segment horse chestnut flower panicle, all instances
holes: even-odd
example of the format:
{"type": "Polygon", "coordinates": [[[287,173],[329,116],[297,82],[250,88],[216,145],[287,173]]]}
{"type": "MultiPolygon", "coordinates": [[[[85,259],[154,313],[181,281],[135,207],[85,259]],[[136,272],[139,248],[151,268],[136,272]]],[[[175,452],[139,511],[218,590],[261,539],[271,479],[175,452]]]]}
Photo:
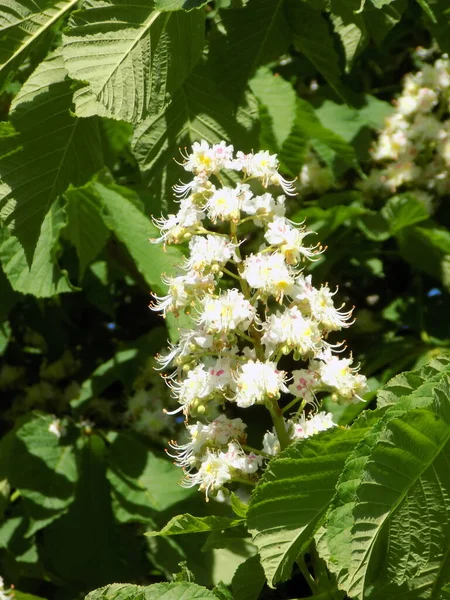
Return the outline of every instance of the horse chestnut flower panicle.
{"type": "Polygon", "coordinates": [[[190,315],[191,327],[180,331],[179,343],[170,345],[168,355],[156,357],[163,370],[174,365],[175,370],[164,378],[179,406],[173,413],[183,412],[186,418],[187,442],[171,441],[168,453],[185,472],[183,486],[198,486],[208,498],[233,483],[254,485],[267,460],[293,441],[309,437],[334,426],[331,414],[317,411],[317,393],[324,391],[348,401],[360,400],[366,389],[366,380],[352,364],[352,358],[338,358],[335,354],[342,346],[327,342],[329,331],[338,331],[352,324],[352,311],[334,307],[333,294],[325,284],[317,289],[303,272],[303,263],[315,260],[323,250],[320,245],[308,246],[304,242],[312,232],[285,217],[285,195],[275,197],[268,191],[257,196],[252,189],[254,180],[266,188],[279,186],[285,194],[295,195],[295,184],[279,175],[277,157],[265,151],[245,154],[222,142],[212,145],[202,140],[183,155],[183,168],[194,176],[192,181],[174,187],[180,205],[178,213],[153,220],[161,232],[156,242],[175,244],[189,241],[188,255],[179,266],[180,272],[164,278],[169,293],[162,297],[155,296],[151,308],[165,316],[171,312],[177,315],[182,311],[190,315]],[[225,410],[233,405],[241,410],[259,404],[269,411],[274,427],[261,438],[261,451],[246,445],[246,425],[241,418],[228,419],[225,410]],[[258,251],[245,251],[249,224],[262,231],[263,244],[258,251]],[[290,373],[278,367],[279,359],[288,354],[303,364],[290,373]],[[234,187],[223,184],[225,171],[233,171],[242,177],[234,187]],[[246,235],[241,233],[246,223],[246,235]]]}

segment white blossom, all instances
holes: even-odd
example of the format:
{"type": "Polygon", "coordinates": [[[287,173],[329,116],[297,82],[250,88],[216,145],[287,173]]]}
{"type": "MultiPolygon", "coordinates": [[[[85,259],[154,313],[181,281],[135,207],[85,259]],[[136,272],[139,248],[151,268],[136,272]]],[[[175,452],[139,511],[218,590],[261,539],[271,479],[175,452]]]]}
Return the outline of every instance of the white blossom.
{"type": "Polygon", "coordinates": [[[256,308],[236,289],[231,289],[217,297],[206,296],[200,302],[199,314],[197,322],[200,325],[209,333],[226,333],[237,329],[246,330],[256,317],[256,308]]]}
{"type": "Polygon", "coordinates": [[[285,384],[286,372],[278,370],[274,362],[262,362],[258,360],[250,360],[242,365],[235,376],[235,383],[236,391],[235,395],[232,399],[239,407],[246,408],[257,403],[262,403],[267,399],[275,399],[279,397],[281,392],[289,392],[285,384]]]}

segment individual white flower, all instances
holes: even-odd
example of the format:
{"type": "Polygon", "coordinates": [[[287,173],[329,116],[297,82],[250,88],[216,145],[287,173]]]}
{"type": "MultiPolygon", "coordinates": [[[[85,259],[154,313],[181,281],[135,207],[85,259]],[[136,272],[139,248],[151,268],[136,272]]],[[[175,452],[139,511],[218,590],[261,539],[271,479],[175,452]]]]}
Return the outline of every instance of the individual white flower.
{"type": "Polygon", "coordinates": [[[233,441],[228,444],[227,452],[223,454],[224,459],[237,471],[244,475],[253,475],[263,463],[263,458],[252,452],[248,454],[245,453],[239,443],[233,441]]]}
{"type": "Polygon", "coordinates": [[[222,356],[218,358],[209,358],[205,360],[205,365],[209,372],[211,393],[215,393],[219,391],[224,390],[230,386],[233,380],[232,377],[232,371],[236,364],[236,361],[234,357],[226,356],[222,356]]]}
{"type": "Polygon", "coordinates": [[[248,185],[244,184],[238,184],[235,188],[223,187],[215,190],[207,202],[206,207],[209,218],[215,223],[218,219],[226,221],[238,221],[240,218],[240,211],[244,200],[252,195],[248,185]]]}
{"type": "Polygon", "coordinates": [[[177,198],[182,199],[186,198],[189,196],[203,195],[203,194],[212,192],[215,189],[212,183],[208,181],[208,176],[204,174],[194,177],[190,182],[186,183],[181,182],[173,186],[174,193],[177,198]]]}
{"type": "Polygon", "coordinates": [[[192,146],[192,150],[190,154],[184,154],[185,161],[183,165],[185,170],[192,172],[197,175],[209,175],[223,168],[231,168],[233,156],[233,146],[227,144],[223,141],[210,147],[206,141],[202,140],[201,142],[194,142],[192,146]]]}
{"type": "Polygon", "coordinates": [[[178,311],[190,305],[196,299],[214,291],[215,285],[214,275],[210,274],[203,275],[197,271],[193,270],[186,275],[175,277],[162,277],[163,282],[169,287],[169,293],[164,296],[159,296],[153,293],[152,295],[156,302],[150,304],[151,310],[162,312],[164,318],[168,312],[173,312],[177,315],[178,311]]]}
{"type": "Polygon", "coordinates": [[[366,378],[358,373],[358,368],[351,368],[352,359],[340,359],[335,356],[331,356],[326,361],[319,364],[318,369],[322,382],[327,386],[334,389],[341,396],[348,399],[358,398],[365,393],[367,386],[366,378]]]}
{"type": "Polygon", "coordinates": [[[242,204],[242,209],[245,213],[254,217],[253,221],[255,225],[259,226],[263,225],[263,221],[269,220],[276,216],[282,217],[285,213],[285,196],[279,196],[275,199],[270,193],[266,193],[258,196],[249,196],[245,198],[242,204]]]}
{"type": "Polygon", "coordinates": [[[234,477],[243,478],[249,478],[256,472],[263,462],[263,458],[252,453],[246,454],[237,442],[233,441],[229,443],[226,451],[218,451],[207,448],[205,453],[201,460],[201,464],[196,473],[186,473],[183,483],[184,487],[191,487],[195,485],[199,485],[199,489],[205,492],[207,501],[211,494],[218,491],[228,482],[234,477]]]}
{"type": "Polygon", "coordinates": [[[167,218],[152,218],[155,225],[160,229],[161,236],[151,241],[155,243],[161,242],[168,243],[180,243],[186,239],[186,235],[193,233],[201,224],[206,215],[203,209],[194,202],[191,197],[180,200],[180,208],[177,214],[169,214],[167,218]]]}
{"type": "Polygon", "coordinates": [[[270,456],[276,456],[281,450],[281,446],[276,434],[273,430],[272,432],[266,432],[263,438],[263,452],[270,456]]]}
{"type": "Polygon", "coordinates": [[[231,439],[244,440],[246,425],[240,418],[233,419],[229,419],[223,414],[222,414],[207,425],[198,422],[193,425],[186,425],[190,437],[190,441],[183,445],[179,445],[175,442],[170,442],[170,446],[176,453],[168,455],[175,459],[177,465],[187,469],[194,467],[200,459],[206,447],[221,447],[228,444],[231,439]]]}
{"type": "Polygon", "coordinates": [[[178,344],[169,344],[169,353],[164,355],[158,354],[156,360],[160,366],[159,370],[167,368],[172,361],[178,365],[182,364],[188,356],[191,358],[193,354],[199,351],[201,352],[212,348],[214,341],[213,336],[207,333],[204,329],[200,328],[186,329],[180,330],[180,338],[178,344]]]}
{"type": "Polygon", "coordinates": [[[58,439],[65,435],[67,431],[65,427],[62,423],[60,419],[56,418],[54,418],[52,422],[50,424],[48,428],[48,431],[55,435],[58,439]]]}
{"type": "Polygon", "coordinates": [[[289,295],[292,290],[295,281],[293,274],[286,263],[283,255],[277,251],[271,254],[252,254],[244,261],[244,268],[241,274],[251,287],[260,291],[264,294],[271,294],[277,298],[283,298],[284,295],[289,295]]]}
{"type": "Polygon", "coordinates": [[[304,413],[297,419],[290,420],[290,438],[296,440],[311,437],[321,432],[336,426],[336,423],[333,422],[333,414],[325,412],[320,412],[312,416],[306,417],[304,413]]]}
{"type": "Polygon", "coordinates": [[[237,329],[245,331],[256,317],[256,308],[236,289],[231,289],[226,291],[218,297],[205,296],[199,303],[199,315],[197,321],[208,333],[226,333],[237,329]]]}
{"type": "Polygon", "coordinates": [[[352,315],[353,309],[346,311],[342,311],[343,303],[339,309],[335,308],[333,301],[333,296],[337,293],[337,289],[333,294],[326,285],[322,285],[320,289],[313,288],[308,298],[310,306],[311,315],[317,320],[326,331],[337,331],[343,328],[348,327],[353,323],[350,320],[352,315]]]}
{"type": "Polygon", "coordinates": [[[272,222],[269,223],[264,237],[271,246],[279,246],[278,250],[282,253],[285,259],[288,264],[295,264],[303,257],[313,260],[320,251],[317,246],[313,247],[309,247],[303,246],[303,239],[314,232],[309,231],[302,227],[294,227],[289,220],[284,217],[275,216],[272,222]]]}
{"type": "Polygon", "coordinates": [[[322,385],[318,373],[314,369],[301,369],[292,371],[292,376],[293,380],[289,387],[289,392],[296,397],[304,399],[307,402],[313,402],[315,398],[315,390],[322,385]]]}
{"type": "MultiPolygon", "coordinates": [[[[309,438],[321,432],[336,426],[332,419],[332,413],[320,412],[307,418],[304,413],[300,416],[291,420],[287,420],[285,424],[289,437],[293,441],[309,438]]],[[[266,432],[263,439],[263,451],[270,456],[274,456],[280,453],[281,447],[275,429],[271,432],[266,432]]]]}
{"type": "Polygon", "coordinates": [[[206,500],[208,500],[211,494],[220,490],[224,485],[232,479],[232,467],[223,455],[224,454],[207,448],[200,467],[196,473],[186,473],[182,483],[183,487],[192,487],[198,485],[200,490],[205,492],[206,500]]]}
{"type": "Polygon", "coordinates": [[[171,377],[166,377],[166,383],[172,391],[172,395],[178,402],[181,406],[177,409],[166,414],[175,414],[181,411],[188,415],[194,403],[198,404],[198,400],[206,400],[211,393],[211,379],[209,373],[204,364],[200,364],[190,370],[185,378],[180,381],[178,381],[171,377]]]}
{"type": "Polygon", "coordinates": [[[235,395],[231,400],[237,404],[240,408],[246,408],[257,403],[262,403],[267,399],[277,399],[281,392],[289,392],[285,384],[286,373],[277,369],[275,362],[265,362],[249,360],[240,367],[235,376],[235,383],[236,391],[235,395]]]}
{"type": "Polygon", "coordinates": [[[229,261],[239,262],[239,258],[236,254],[236,249],[237,245],[232,243],[229,239],[223,236],[215,235],[208,235],[206,236],[193,236],[190,241],[189,246],[190,255],[185,261],[184,266],[185,270],[203,271],[208,267],[224,266],[229,261]]]}
{"type": "Polygon", "coordinates": [[[302,356],[313,355],[318,352],[322,344],[321,333],[316,322],[303,316],[296,305],[270,315],[262,326],[263,332],[261,340],[266,349],[267,356],[269,356],[281,349],[285,355],[293,351],[302,356]]]}
{"type": "Polygon", "coordinates": [[[279,162],[276,155],[272,155],[267,151],[261,151],[254,154],[253,153],[245,154],[242,152],[237,152],[235,163],[237,169],[241,170],[250,178],[254,177],[259,179],[264,187],[266,187],[271,184],[281,186],[284,192],[289,195],[295,195],[296,191],[293,181],[288,181],[281,177],[278,171],[279,162]]]}

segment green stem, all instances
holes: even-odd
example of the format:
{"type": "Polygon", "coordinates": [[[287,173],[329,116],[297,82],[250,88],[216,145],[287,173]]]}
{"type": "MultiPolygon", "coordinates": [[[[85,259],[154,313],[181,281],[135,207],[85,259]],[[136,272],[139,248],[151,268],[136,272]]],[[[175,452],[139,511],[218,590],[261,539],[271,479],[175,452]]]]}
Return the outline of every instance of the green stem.
{"type": "Polygon", "coordinates": [[[319,593],[319,587],[307,568],[303,554],[297,558],[297,563],[301,571],[313,594],[319,593]]]}
{"type": "Polygon", "coordinates": [[[272,458],[272,456],[271,456],[266,453],[262,451],[252,447],[245,444],[241,444],[242,449],[246,451],[246,452],[250,452],[268,459],[272,458]]]}
{"type": "Polygon", "coordinates": [[[237,275],[232,272],[225,267],[221,267],[221,271],[227,274],[233,278],[241,282],[241,278],[237,275]]]}
{"type": "Polygon", "coordinates": [[[280,445],[281,450],[285,449],[289,445],[291,441],[287,432],[284,419],[283,414],[276,400],[270,400],[270,399],[265,402],[265,406],[269,410],[280,445]]]}
{"type": "Polygon", "coordinates": [[[257,482],[255,481],[249,480],[242,478],[236,477],[232,477],[231,481],[233,482],[240,483],[251,486],[251,487],[255,487],[257,482]]]}

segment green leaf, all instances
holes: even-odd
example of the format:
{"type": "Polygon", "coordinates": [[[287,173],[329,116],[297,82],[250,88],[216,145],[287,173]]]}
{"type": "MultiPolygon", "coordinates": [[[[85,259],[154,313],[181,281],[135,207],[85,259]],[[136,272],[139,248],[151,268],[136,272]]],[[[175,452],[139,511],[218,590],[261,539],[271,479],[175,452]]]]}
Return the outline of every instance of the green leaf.
{"type": "Polygon", "coordinates": [[[310,7],[307,3],[294,0],[286,0],[286,14],[291,30],[293,43],[297,51],[302,53],[316,68],[329,84],[342,98],[345,94],[341,82],[341,69],[339,65],[339,56],[335,49],[333,38],[328,21],[315,7],[310,7]]]}
{"type": "Polygon", "coordinates": [[[129,536],[125,528],[119,526],[114,518],[111,506],[110,486],[106,477],[106,464],[107,449],[104,441],[94,430],[91,435],[85,435],[77,443],[77,459],[80,475],[77,485],[75,498],[67,513],[40,533],[40,553],[45,559],[45,564],[50,565],[54,576],[79,589],[91,589],[115,579],[137,578],[147,567],[134,536],[129,536]]]}
{"type": "Polygon", "coordinates": [[[317,116],[313,107],[306,101],[297,97],[295,119],[293,129],[284,143],[280,152],[280,159],[284,161],[294,175],[298,173],[304,160],[309,142],[313,145],[314,149],[319,153],[324,161],[332,168],[336,168],[336,161],[341,161],[348,167],[358,167],[355,151],[352,146],[341,137],[323,125],[317,116]]]}
{"type": "Polygon", "coordinates": [[[81,280],[88,265],[96,258],[104,246],[110,234],[109,229],[105,226],[102,218],[100,214],[102,207],[99,202],[96,202],[97,198],[84,192],[83,188],[69,188],[65,194],[67,202],[66,210],[68,219],[65,235],[72,243],[76,249],[79,260],[79,271],[81,280]]]}
{"type": "Polygon", "coordinates": [[[184,171],[173,161],[179,157],[180,148],[191,146],[194,141],[205,140],[212,145],[222,140],[231,141],[236,147],[249,152],[256,142],[255,129],[257,114],[256,102],[252,95],[247,95],[243,104],[235,111],[232,104],[218,90],[206,67],[200,64],[180,89],[167,109],[155,118],[149,118],[136,128],[132,146],[133,152],[143,175],[149,182],[154,196],[161,201],[154,208],[154,213],[159,213],[165,201],[173,196],[172,185],[182,178],[184,171]]]}
{"type": "Polygon", "coordinates": [[[154,355],[161,347],[164,343],[165,339],[165,333],[163,328],[153,328],[151,332],[127,344],[126,347],[118,351],[114,356],[97,367],[87,380],[83,381],[78,397],[71,401],[71,406],[75,411],[80,412],[86,409],[86,405],[94,396],[99,395],[109,386],[116,381],[120,381],[126,386],[138,376],[139,371],[150,356],[154,355]]]}
{"type": "Polygon", "coordinates": [[[263,568],[270,587],[289,578],[293,564],[299,554],[304,552],[324,518],[330,501],[334,493],[334,488],[347,456],[367,431],[364,419],[350,429],[336,429],[293,444],[271,461],[265,473],[252,494],[247,517],[248,528],[259,551],[263,568]]]}
{"type": "MultiPolygon", "coordinates": [[[[417,409],[389,421],[372,451],[357,491],[357,499],[354,509],[351,548],[352,558],[345,589],[350,596],[357,598],[366,598],[365,591],[369,578],[378,579],[381,565],[385,562],[388,577],[398,585],[405,584],[405,589],[413,589],[422,575],[426,574],[429,589],[443,576],[447,567],[446,556],[450,542],[450,524],[441,518],[450,508],[450,482],[448,476],[448,461],[450,457],[450,422],[428,410],[417,409]]],[[[447,420],[450,412],[447,405],[447,420]]],[[[424,581],[419,583],[423,590],[424,581]]]]}
{"type": "Polygon", "coordinates": [[[59,19],[63,17],[77,4],[77,0],[6,0],[2,5],[0,16],[0,27],[2,34],[0,41],[0,94],[25,60],[28,55],[45,36],[50,29],[59,19]]]}
{"type": "Polygon", "coordinates": [[[118,433],[109,447],[107,477],[111,485],[116,517],[120,522],[143,522],[148,524],[154,515],[154,511],[164,511],[192,494],[192,490],[180,487],[181,470],[166,459],[158,458],[132,433],[118,433]]]}
{"type": "MultiPolygon", "coordinates": [[[[11,335],[12,331],[10,326],[8,322],[6,321],[1,323],[0,324],[0,356],[3,354],[8,345],[11,338],[11,335]]],[[[0,486],[1,488],[1,483],[0,486]]]]}
{"type": "Polygon", "coordinates": [[[396,237],[398,241],[401,256],[415,268],[434,277],[442,282],[446,289],[450,290],[450,233],[447,229],[439,228],[431,224],[427,225],[409,227],[398,232],[396,237]]]}
{"type": "Polygon", "coordinates": [[[103,588],[98,589],[91,592],[86,596],[86,600],[189,600],[218,600],[212,591],[192,583],[181,582],[179,583],[161,583],[148,586],[147,587],[129,584],[111,584],[103,588]]]}
{"type": "Polygon", "coordinates": [[[13,228],[24,249],[29,263],[45,216],[54,200],[72,183],[80,185],[103,165],[103,160],[97,119],[76,119],[70,113],[72,102],[71,82],[68,78],[60,54],[52,54],[38,66],[14,100],[10,117],[14,127],[8,123],[0,123],[0,217],[13,228]]]}
{"type": "Polygon", "coordinates": [[[165,251],[160,243],[156,244],[150,241],[158,237],[158,231],[151,221],[136,205],[132,199],[133,195],[128,188],[117,186],[108,172],[103,172],[81,188],[71,190],[71,194],[76,195],[80,193],[85,201],[100,208],[100,215],[106,227],[112,231],[116,237],[126,248],[134,262],[136,268],[147,284],[159,293],[164,293],[166,287],[161,280],[161,274],[172,272],[175,266],[181,263],[183,256],[176,247],[168,247],[165,251]]]}
{"type": "Polygon", "coordinates": [[[329,5],[330,15],[335,31],[339,37],[343,46],[346,60],[346,72],[350,70],[356,56],[361,52],[367,41],[367,33],[364,18],[362,14],[358,12],[360,0],[330,0],[329,5]]]}
{"type": "Polygon", "coordinates": [[[209,58],[213,72],[224,94],[236,103],[240,100],[248,81],[259,66],[277,58],[287,50],[290,39],[289,30],[283,10],[283,0],[250,0],[244,8],[224,10],[220,11],[220,27],[211,41],[209,58]]]}
{"type": "Polygon", "coordinates": [[[358,220],[358,227],[369,240],[381,242],[391,237],[391,233],[389,228],[389,224],[386,220],[383,214],[375,211],[367,210],[358,220]]]}
{"type": "Polygon", "coordinates": [[[278,151],[289,134],[294,123],[296,103],[296,94],[294,89],[290,83],[278,75],[274,75],[268,67],[261,67],[250,81],[249,85],[259,102],[266,111],[270,119],[270,124],[277,146],[273,149],[274,153],[278,151]]]}
{"type": "Polygon", "coordinates": [[[230,504],[232,509],[235,514],[239,517],[245,518],[248,510],[248,504],[242,501],[236,494],[232,492],[230,498],[230,504]]]}
{"type": "MultiPolygon", "coordinates": [[[[347,460],[337,485],[337,491],[328,515],[326,535],[320,539],[319,550],[326,560],[330,569],[337,574],[339,586],[348,591],[352,585],[350,581],[356,577],[352,564],[355,560],[354,538],[356,506],[362,519],[367,521],[369,527],[379,538],[374,547],[367,550],[367,557],[371,556],[367,571],[368,582],[367,591],[371,588],[372,573],[377,581],[385,583],[376,586],[380,594],[372,597],[390,597],[394,590],[385,588],[388,574],[397,581],[397,566],[405,562],[397,557],[387,569],[383,569],[383,560],[392,542],[394,549],[403,543],[409,547],[401,547],[405,557],[414,545],[415,534],[410,529],[407,535],[404,526],[405,520],[403,513],[405,509],[416,515],[413,498],[409,496],[401,500],[409,504],[392,503],[391,515],[382,532],[375,532],[377,526],[372,523],[372,515],[385,506],[385,502],[375,502],[375,494],[391,501],[393,492],[383,490],[375,485],[375,479],[368,473],[374,464],[374,451],[380,441],[389,437],[390,425],[395,419],[407,419],[415,412],[429,412],[425,419],[440,420],[448,425],[450,408],[448,399],[450,390],[449,367],[450,360],[448,356],[441,356],[417,370],[394,377],[380,393],[379,403],[383,403],[383,416],[356,447],[347,460]],[[360,502],[360,490],[363,484],[372,495],[369,502],[360,502]],[[396,539],[391,542],[387,539],[395,521],[402,530],[402,534],[396,533],[396,539]]],[[[400,473],[408,473],[406,466],[397,462],[402,458],[401,443],[396,445],[389,463],[385,460],[376,467],[387,473],[386,465],[391,466],[391,485],[397,489],[400,473]]],[[[429,580],[436,579],[429,564],[424,571],[424,579],[421,575],[412,585],[415,590],[409,597],[408,586],[403,586],[406,598],[414,599],[419,587],[431,585],[429,580]]],[[[414,517],[416,524],[423,523],[426,528],[416,537],[430,540],[427,514],[414,517]]],[[[416,551],[416,556],[409,555],[411,568],[431,555],[428,550],[416,551]]],[[[419,495],[422,503],[422,493],[430,488],[426,481],[421,479],[419,495]]],[[[369,543],[371,533],[366,538],[361,534],[360,541],[369,543]]],[[[412,445],[410,440],[403,440],[406,446],[412,445]]],[[[414,452],[422,452],[419,445],[414,452]]],[[[416,462],[408,471],[415,470],[416,462]]]]}
{"type": "MultiPolygon", "coordinates": [[[[441,355],[434,358],[425,365],[415,370],[399,374],[391,379],[378,393],[377,398],[377,405],[380,407],[397,405],[401,401],[402,407],[408,402],[412,408],[425,407],[419,404],[420,398],[424,398],[428,405],[431,405],[438,389],[442,385],[446,386],[446,381],[445,377],[450,375],[450,355],[441,355]]],[[[447,391],[444,387],[443,392],[447,391]]]]}
{"type": "Polygon", "coordinates": [[[53,203],[43,221],[39,238],[35,249],[31,266],[29,266],[24,248],[18,238],[10,233],[5,229],[0,229],[0,262],[7,277],[13,289],[18,292],[25,294],[31,294],[39,298],[52,296],[61,293],[74,291],[75,288],[71,285],[66,271],[62,270],[57,263],[60,231],[66,226],[67,221],[62,199],[58,198],[53,203]]]}
{"type": "Polygon", "coordinates": [[[390,198],[382,209],[381,213],[388,224],[392,234],[396,234],[401,230],[417,223],[428,219],[429,215],[424,205],[415,198],[413,194],[406,193],[390,198]]]}
{"type": "Polygon", "coordinates": [[[366,94],[363,98],[363,104],[356,107],[352,107],[345,104],[339,104],[330,100],[325,100],[320,107],[316,108],[316,114],[324,126],[338,134],[345,140],[349,142],[356,137],[356,136],[363,127],[369,127],[378,130],[382,128],[386,117],[390,115],[394,109],[392,105],[373,96],[366,94]]]}
{"type": "Polygon", "coordinates": [[[218,599],[221,600],[235,600],[231,594],[227,587],[223,582],[220,582],[213,588],[213,592],[218,599]]]}
{"type": "Polygon", "coordinates": [[[31,414],[27,419],[15,432],[9,456],[8,471],[8,479],[12,487],[17,488],[20,492],[24,502],[25,509],[30,518],[30,526],[27,535],[31,535],[61,517],[68,509],[75,497],[75,483],[78,476],[78,472],[73,445],[73,436],[64,436],[60,438],[48,430],[54,418],[49,415],[31,414]]]}
{"type": "Polygon", "coordinates": [[[131,4],[125,0],[106,0],[99,6],[97,0],[87,0],[79,11],[72,15],[63,40],[63,52],[65,64],[70,76],[88,84],[75,94],[76,114],[84,117],[96,114],[134,123],[141,121],[148,115],[154,115],[160,112],[200,58],[204,42],[204,10],[173,10],[181,3],[139,0],[131,4]]]}
{"type": "Polygon", "coordinates": [[[251,557],[241,564],[236,571],[232,581],[232,588],[234,600],[257,600],[266,582],[266,578],[260,560],[259,555],[251,557]]]}
{"type": "Polygon", "coordinates": [[[173,517],[160,531],[150,531],[145,534],[150,537],[163,536],[169,536],[194,533],[201,533],[213,531],[219,531],[230,528],[239,526],[243,523],[243,519],[235,518],[211,516],[201,517],[195,517],[189,514],[184,514],[173,517]]]}

